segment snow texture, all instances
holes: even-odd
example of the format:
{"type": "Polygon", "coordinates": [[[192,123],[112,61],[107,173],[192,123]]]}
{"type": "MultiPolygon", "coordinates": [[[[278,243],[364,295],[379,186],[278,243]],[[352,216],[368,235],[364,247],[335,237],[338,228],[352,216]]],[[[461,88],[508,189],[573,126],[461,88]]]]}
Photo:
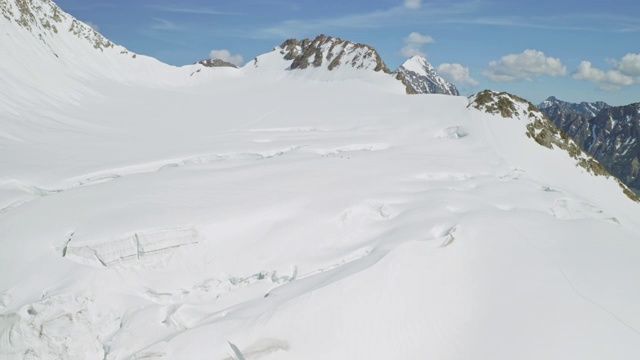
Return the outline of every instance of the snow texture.
{"type": "Polygon", "coordinates": [[[404,86],[387,73],[349,67],[337,72],[322,68],[286,70],[292,64],[277,51],[262,55],[239,69],[189,65],[178,69],[113,46],[94,47],[101,37],[48,1],[0,0],[0,52],[0,106],[0,208],[0,359],[432,359],[568,359],[634,358],[640,351],[640,289],[636,286],[640,270],[640,205],[627,198],[613,178],[589,174],[563,149],[542,146],[527,135],[537,118],[522,107],[508,118],[472,107],[464,96],[406,96],[404,86]],[[46,18],[58,31],[45,28],[46,18]]]}

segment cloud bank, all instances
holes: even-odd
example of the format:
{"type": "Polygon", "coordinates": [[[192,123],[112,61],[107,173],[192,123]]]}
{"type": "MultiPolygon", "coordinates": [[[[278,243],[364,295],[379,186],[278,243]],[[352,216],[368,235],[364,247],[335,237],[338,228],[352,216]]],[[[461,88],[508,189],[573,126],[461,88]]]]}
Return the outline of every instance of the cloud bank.
{"type": "Polygon", "coordinates": [[[495,82],[511,82],[519,80],[531,81],[536,77],[543,75],[548,75],[554,77],[567,75],[567,69],[558,58],[548,57],[541,51],[528,49],[519,54],[510,54],[503,57],[498,61],[493,61],[489,63],[489,69],[482,73],[486,77],[495,82]]]}

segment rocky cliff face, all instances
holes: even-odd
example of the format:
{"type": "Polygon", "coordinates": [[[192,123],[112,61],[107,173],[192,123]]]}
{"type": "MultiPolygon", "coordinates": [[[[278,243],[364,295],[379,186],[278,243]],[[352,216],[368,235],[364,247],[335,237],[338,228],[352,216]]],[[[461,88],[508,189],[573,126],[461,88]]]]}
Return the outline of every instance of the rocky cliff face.
{"type": "Polygon", "coordinates": [[[612,173],[631,188],[636,194],[640,193],[640,103],[617,107],[610,107],[603,102],[573,104],[559,101],[553,97],[540,104],[540,108],[551,120],[557,127],[563,130],[612,173]]]}
{"type": "Polygon", "coordinates": [[[442,94],[458,96],[459,92],[454,85],[446,81],[437,74],[433,66],[424,58],[420,56],[414,56],[408,60],[397,70],[394,73],[397,79],[401,81],[405,85],[407,94],[442,94]]]}
{"type": "Polygon", "coordinates": [[[348,41],[323,35],[319,35],[314,40],[306,39],[299,41],[295,39],[286,40],[279,48],[279,50],[286,60],[292,60],[290,68],[292,70],[312,68],[325,68],[330,71],[337,69],[353,68],[354,69],[368,69],[377,72],[391,73],[374,48],[367,45],[355,43],[348,41]]]}
{"type": "MultiPolygon", "coordinates": [[[[640,198],[613,173],[607,170],[599,160],[583,149],[579,142],[575,140],[568,134],[557,126],[542,112],[531,103],[517,96],[503,92],[498,93],[486,90],[471,97],[469,106],[488,113],[499,115],[505,118],[512,118],[527,119],[526,136],[549,149],[558,149],[565,152],[576,161],[576,165],[583,168],[590,173],[597,176],[614,177],[626,195],[634,201],[640,201],[640,198]]],[[[636,114],[640,114],[640,104],[636,104],[636,114]]]]}

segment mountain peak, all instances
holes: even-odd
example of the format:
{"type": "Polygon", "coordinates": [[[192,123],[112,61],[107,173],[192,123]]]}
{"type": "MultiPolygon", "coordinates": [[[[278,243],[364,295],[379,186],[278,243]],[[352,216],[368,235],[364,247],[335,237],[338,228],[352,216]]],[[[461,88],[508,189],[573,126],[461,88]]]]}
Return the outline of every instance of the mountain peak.
{"type": "Polygon", "coordinates": [[[456,87],[439,76],[436,72],[435,68],[422,56],[416,55],[404,62],[395,73],[398,80],[402,81],[406,88],[407,94],[430,94],[432,93],[458,96],[459,92],[456,87]]]}
{"type": "Polygon", "coordinates": [[[328,36],[321,34],[312,40],[307,38],[300,41],[294,38],[286,40],[278,49],[283,56],[285,60],[291,60],[290,70],[313,68],[325,68],[330,71],[336,69],[349,68],[371,70],[378,72],[390,73],[388,68],[374,48],[367,45],[344,40],[328,36]]]}
{"type": "Polygon", "coordinates": [[[435,69],[428,61],[425,57],[418,55],[414,55],[400,66],[407,70],[413,71],[419,74],[426,75],[431,73],[435,73],[435,69]]]}

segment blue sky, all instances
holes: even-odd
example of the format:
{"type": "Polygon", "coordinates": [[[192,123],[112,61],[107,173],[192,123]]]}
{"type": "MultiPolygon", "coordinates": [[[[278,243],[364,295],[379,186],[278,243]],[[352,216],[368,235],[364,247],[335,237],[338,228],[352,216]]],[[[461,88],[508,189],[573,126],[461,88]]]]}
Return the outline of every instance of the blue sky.
{"type": "Polygon", "coordinates": [[[376,48],[389,67],[394,70],[412,54],[424,54],[444,77],[456,84],[464,94],[470,94],[486,88],[512,92],[537,103],[552,95],[570,102],[603,100],[616,106],[640,101],[640,2],[628,0],[598,1],[539,0],[535,2],[496,0],[452,0],[448,1],[394,0],[348,1],[272,0],[211,1],[199,0],[105,0],[98,2],[82,0],[58,0],[57,5],[81,20],[90,23],[109,39],[135,52],[152,56],[172,65],[184,65],[216,55],[238,63],[246,62],[292,37],[299,39],[324,34],[370,45],[376,48]]]}

